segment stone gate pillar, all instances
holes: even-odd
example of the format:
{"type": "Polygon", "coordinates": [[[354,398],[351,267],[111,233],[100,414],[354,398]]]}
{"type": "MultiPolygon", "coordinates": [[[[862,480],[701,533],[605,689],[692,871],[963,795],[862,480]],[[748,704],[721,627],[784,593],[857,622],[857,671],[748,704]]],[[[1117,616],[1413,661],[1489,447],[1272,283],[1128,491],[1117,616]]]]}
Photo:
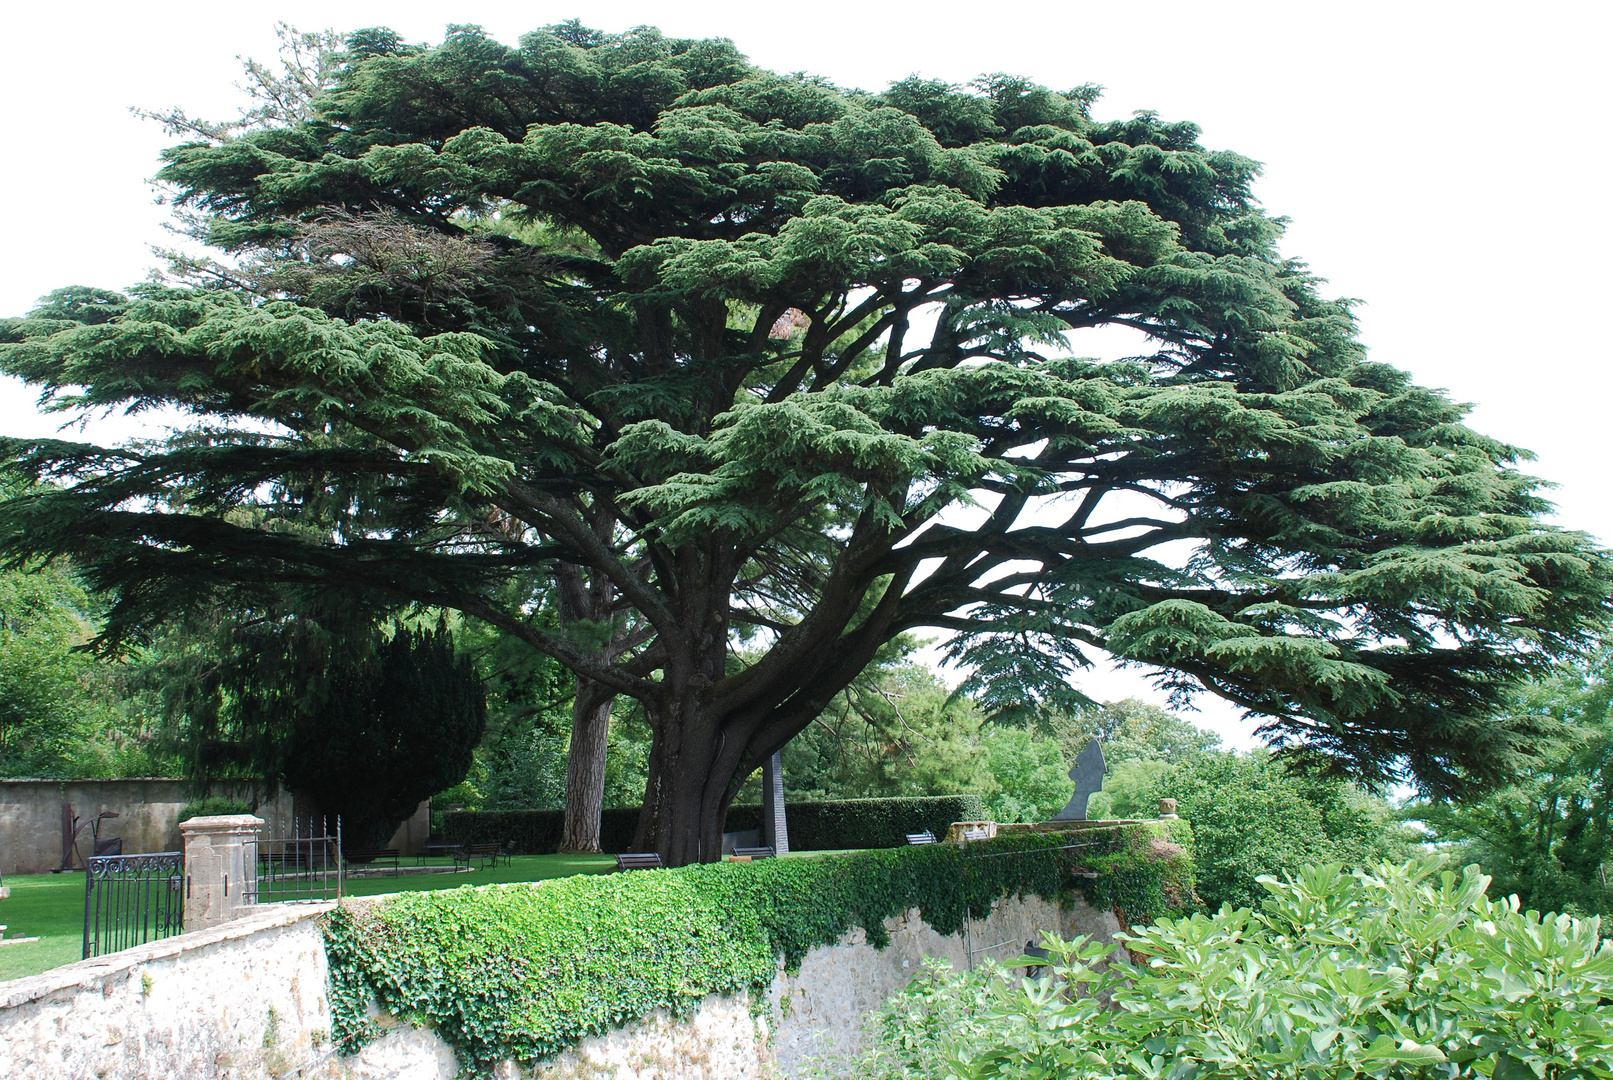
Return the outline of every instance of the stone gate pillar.
{"type": "Polygon", "coordinates": [[[255,888],[256,852],[255,842],[264,821],[256,816],[248,814],[192,818],[178,825],[184,839],[185,876],[184,930],[189,931],[205,929],[247,914],[250,908],[249,891],[255,888]]]}

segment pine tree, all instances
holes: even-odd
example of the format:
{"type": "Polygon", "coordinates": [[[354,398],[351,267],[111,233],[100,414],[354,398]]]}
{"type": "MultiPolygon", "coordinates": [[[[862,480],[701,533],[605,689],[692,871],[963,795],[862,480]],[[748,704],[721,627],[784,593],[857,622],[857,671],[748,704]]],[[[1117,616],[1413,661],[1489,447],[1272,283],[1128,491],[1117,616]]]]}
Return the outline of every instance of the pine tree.
{"type": "Polygon", "coordinates": [[[1496,782],[1531,748],[1532,725],[1492,715],[1505,686],[1585,639],[1608,611],[1609,562],[1586,536],[1545,525],[1538,481],[1516,469],[1524,452],[1465,428],[1462,408],[1361,353],[1347,303],[1325,299],[1305,266],[1277,254],[1281,225],[1253,201],[1254,161],[1201,146],[1196,127],[1145,113],[1114,123],[1092,118],[1093,87],[1059,93],[1004,75],[961,88],[913,79],[875,95],[754,68],[726,40],[671,40],[648,28],[610,36],[567,23],[505,45],[460,26],[438,47],[408,46],[387,30],[359,31],[307,107],[170,148],[160,177],[228,264],[184,263],[190,282],[107,293],[68,290],[3,329],[0,364],[68,410],[177,405],[196,422],[168,445],[104,448],[56,440],[7,443],[12,472],[60,481],[0,506],[0,541],[13,558],[66,553],[117,600],[104,638],[109,648],[180,608],[265,582],[354,589],[461,610],[563,662],[584,684],[636,699],[655,734],[640,842],[675,863],[717,858],[725,809],[746,776],[804,726],[897,634],[939,627],[988,711],[1081,705],[1071,682],[1098,648],[1157,671],[1180,692],[1212,691],[1248,709],[1272,741],[1371,782],[1403,777],[1436,795],[1496,782]],[[502,580],[534,572],[578,579],[599,602],[559,628],[499,599],[502,580]],[[1127,363],[1081,359],[1079,330],[1114,325],[1139,331],[1151,345],[1127,363]]]}

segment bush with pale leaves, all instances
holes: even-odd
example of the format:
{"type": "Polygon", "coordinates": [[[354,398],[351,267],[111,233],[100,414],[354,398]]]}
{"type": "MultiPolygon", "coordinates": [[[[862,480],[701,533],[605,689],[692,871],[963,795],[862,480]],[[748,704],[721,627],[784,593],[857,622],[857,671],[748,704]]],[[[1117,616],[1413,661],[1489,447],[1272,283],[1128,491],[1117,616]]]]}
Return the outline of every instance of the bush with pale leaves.
{"type": "Polygon", "coordinates": [[[1520,911],[1517,901],[1487,899],[1488,878],[1475,865],[1455,873],[1431,858],[1347,874],[1335,865],[1305,868],[1294,880],[1261,879],[1270,895],[1259,911],[1229,907],[1136,929],[1112,947],[1086,939],[1044,942],[1054,956],[1039,978],[993,967],[966,976],[933,966],[888,1005],[878,1024],[878,1042],[856,1069],[866,1077],[1193,1080],[1204,1078],[1486,1077],[1495,1080],[1613,1077],[1613,1038],[1606,1006],[1613,1003],[1613,944],[1603,939],[1599,920],[1520,911]]]}

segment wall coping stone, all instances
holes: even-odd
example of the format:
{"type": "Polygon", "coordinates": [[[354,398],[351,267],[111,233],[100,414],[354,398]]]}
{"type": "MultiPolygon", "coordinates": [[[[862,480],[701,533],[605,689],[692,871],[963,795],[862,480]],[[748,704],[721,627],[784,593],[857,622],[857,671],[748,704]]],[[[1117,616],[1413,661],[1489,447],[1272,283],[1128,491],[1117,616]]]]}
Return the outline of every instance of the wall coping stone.
{"type": "Polygon", "coordinates": [[[255,832],[265,823],[264,819],[251,814],[199,816],[178,823],[178,827],[182,834],[201,833],[224,833],[255,832]]]}
{"type": "MultiPolygon", "coordinates": [[[[0,784],[42,783],[61,785],[119,783],[130,782],[170,782],[181,783],[188,782],[185,777],[169,776],[143,776],[139,777],[81,777],[61,778],[39,777],[14,777],[0,778],[0,784]]],[[[240,778],[244,781],[257,782],[257,778],[240,778]]]]}
{"type": "Polygon", "coordinates": [[[60,990],[76,988],[92,989],[100,987],[108,977],[142,965],[227,941],[251,936],[264,930],[290,925],[325,914],[337,906],[335,902],[303,903],[264,905],[264,910],[206,929],[177,935],[132,948],[56,968],[42,974],[0,983],[0,1009],[16,1007],[40,999],[60,990]]]}

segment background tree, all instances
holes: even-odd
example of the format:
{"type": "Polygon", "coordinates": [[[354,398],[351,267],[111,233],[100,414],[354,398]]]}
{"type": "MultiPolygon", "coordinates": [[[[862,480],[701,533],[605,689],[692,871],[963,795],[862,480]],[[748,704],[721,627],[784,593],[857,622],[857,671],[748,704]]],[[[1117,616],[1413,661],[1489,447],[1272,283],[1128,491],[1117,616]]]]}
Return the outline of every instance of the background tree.
{"type": "Polygon", "coordinates": [[[1511,711],[1536,716],[1536,722],[1553,724],[1558,737],[1501,789],[1478,801],[1426,803],[1406,808],[1406,816],[1427,828],[1430,842],[1454,849],[1457,858],[1481,863],[1493,879],[1490,890],[1492,897],[1519,896],[1525,907],[1543,911],[1603,914],[1613,910],[1613,892],[1609,892],[1606,865],[1613,857],[1613,824],[1610,820],[1610,782],[1613,778],[1613,649],[1606,645],[1586,659],[1566,663],[1550,678],[1518,688],[1509,704],[1511,711]]]}
{"type": "Polygon", "coordinates": [[[1303,865],[1338,861],[1347,869],[1408,858],[1417,851],[1417,838],[1386,799],[1341,777],[1294,769],[1262,749],[1242,754],[1221,750],[1218,737],[1159,707],[1131,699],[1084,710],[1057,725],[1068,754],[1079,750],[1091,736],[1103,737],[1108,772],[1103,791],[1091,796],[1088,817],[1149,818],[1157,815],[1160,798],[1177,798],[1179,814],[1193,823],[1199,895],[1212,910],[1226,904],[1258,907],[1268,894],[1255,880],[1263,874],[1296,874],[1303,865]]]}
{"type": "Polygon", "coordinates": [[[1269,894],[1255,880],[1262,875],[1296,875],[1303,866],[1337,862],[1350,869],[1409,858],[1417,851],[1416,838],[1385,799],[1337,776],[1297,774],[1259,749],[1246,755],[1212,751],[1156,771],[1117,771],[1111,795],[1116,816],[1155,817],[1160,797],[1177,798],[1180,815],[1193,823],[1199,895],[1213,911],[1224,904],[1258,907],[1269,894]],[[1145,778],[1146,786],[1130,787],[1126,781],[1145,778]]]}
{"type": "Polygon", "coordinates": [[[217,624],[211,637],[197,635],[187,653],[169,647],[165,690],[177,712],[173,742],[182,748],[197,784],[222,776],[260,777],[312,797],[320,813],[332,818],[341,815],[345,841],[353,848],[380,848],[424,799],[459,783],[467,774],[486,725],[486,690],[470,656],[459,655],[446,624],[424,630],[399,622],[385,630],[361,604],[261,607],[217,624]]]}
{"type": "Polygon", "coordinates": [[[725,41],[670,40],[647,28],[608,36],[568,23],[505,46],[462,26],[436,48],[407,46],[387,30],[358,31],[310,115],[198,138],[169,150],[161,177],[234,261],[185,288],[61,294],[5,330],[0,363],[65,409],[179,405],[197,421],[165,447],[100,448],[56,440],[6,444],[13,472],[63,481],[0,507],[0,542],[14,559],[68,553],[117,600],[103,639],[112,648],[179,607],[267,581],[364,590],[467,612],[528,643],[585,680],[634,699],[654,734],[639,842],[675,863],[718,858],[724,812],[752,770],[806,726],[898,634],[941,627],[987,713],[1080,703],[1069,682],[1093,646],[1155,669],[1182,694],[1209,689],[1261,716],[1269,740],[1367,779],[1406,778],[1439,795],[1502,779],[1540,737],[1529,718],[1492,716],[1504,687],[1585,639],[1607,612],[1609,564],[1585,537],[1542,524],[1537,482],[1513,468],[1522,452],[1466,429],[1460,407],[1361,355],[1348,309],[1276,248],[1281,226],[1253,202],[1254,162],[1199,145],[1197,128],[1144,113],[1117,123],[1092,119],[1090,86],[1061,94],[1003,75],[964,89],[911,79],[878,96],[755,69],[725,41]],[[557,628],[500,599],[509,576],[571,568],[609,584],[609,610],[557,628]],[[1125,364],[1082,360],[1074,332],[1106,325],[1136,329],[1150,344],[1125,364]],[[730,669],[738,626],[767,632],[752,662],[730,669]]]}
{"type": "Polygon", "coordinates": [[[100,660],[81,650],[98,632],[101,608],[66,567],[34,565],[25,570],[0,572],[0,776],[53,778],[163,775],[171,764],[154,744],[158,713],[152,702],[136,692],[138,683],[128,665],[100,660]]]}
{"type": "MultiPolygon", "coordinates": [[[[1042,821],[1063,808],[1070,796],[1069,767],[1058,740],[1040,730],[991,721],[966,698],[952,694],[936,673],[909,658],[915,642],[904,638],[895,640],[784,749],[783,763],[787,786],[795,798],[851,798],[978,793],[995,821],[1042,821]]],[[[738,797],[743,801],[760,802],[760,785],[747,785],[738,797]]]]}
{"type": "Polygon", "coordinates": [[[1195,759],[1220,746],[1220,737],[1160,707],[1132,698],[1078,710],[1069,716],[1053,718],[1050,726],[1062,743],[1065,755],[1073,762],[1093,737],[1102,742],[1106,762],[1111,766],[1134,760],[1154,760],[1168,765],[1195,759]]]}
{"type": "Polygon", "coordinates": [[[399,626],[366,662],[345,658],[348,643],[333,651],[332,662],[323,674],[324,700],[296,714],[281,776],[290,788],[312,793],[325,814],[341,814],[345,833],[354,848],[384,846],[399,824],[413,814],[422,800],[459,782],[465,776],[485,725],[485,699],[482,683],[468,659],[455,656],[454,642],[445,628],[421,631],[399,626]]]}

